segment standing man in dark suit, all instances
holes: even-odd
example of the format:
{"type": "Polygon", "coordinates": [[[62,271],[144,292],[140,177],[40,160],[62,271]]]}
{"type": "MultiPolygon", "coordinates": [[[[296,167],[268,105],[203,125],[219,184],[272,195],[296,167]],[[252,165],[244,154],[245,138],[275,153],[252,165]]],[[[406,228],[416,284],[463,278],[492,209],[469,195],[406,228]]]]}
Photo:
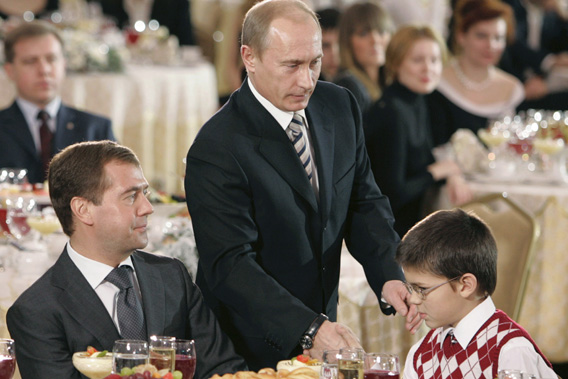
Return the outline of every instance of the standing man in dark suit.
{"type": "Polygon", "coordinates": [[[385,313],[395,310],[407,317],[407,327],[415,331],[421,321],[414,307],[409,310],[405,303],[409,295],[403,284],[403,273],[393,258],[399,239],[393,228],[393,217],[387,198],[383,196],[374,181],[365,147],[360,111],[353,96],[346,90],[330,83],[318,82],[322,55],[321,29],[314,13],[301,0],[272,0],[258,3],[248,11],[243,25],[241,55],[249,76],[223,108],[204,125],[188,153],[185,184],[188,207],[192,217],[200,258],[197,279],[206,300],[216,313],[222,326],[252,369],[276,365],[277,361],[302,352],[321,358],[324,349],[358,345],[358,341],[348,327],[336,323],[341,248],[344,240],[349,250],[364,267],[367,279],[378,297],[393,305],[385,313]]]}
{"type": "Polygon", "coordinates": [[[63,42],[56,29],[50,24],[38,21],[24,23],[7,34],[4,44],[6,62],[4,66],[7,75],[15,84],[18,95],[11,107],[0,111],[0,167],[20,167],[28,169],[28,179],[31,183],[44,182],[47,166],[53,155],[65,147],[74,143],[89,140],[115,140],[109,119],[83,112],[63,105],[59,96],[65,73],[65,60],[63,54],[63,42]]]}
{"type": "Polygon", "coordinates": [[[115,340],[126,338],[146,339],[151,335],[163,335],[195,340],[197,357],[196,379],[206,379],[216,373],[221,374],[246,369],[245,363],[235,352],[230,340],[221,330],[212,312],[205,304],[198,288],[192,281],[184,265],[178,260],[137,251],[147,245],[147,217],[154,211],[148,200],[148,184],[142,173],[138,159],[131,150],[110,141],[83,142],[70,146],[54,157],[49,169],[50,197],[64,231],[71,239],[57,262],[42,277],[20,296],[6,314],[9,332],[16,342],[16,355],[22,378],[82,378],[72,363],[72,353],[85,350],[89,345],[101,350],[111,350],[115,340]],[[130,283],[125,296],[130,296],[138,312],[136,321],[125,322],[121,312],[121,292],[111,276],[116,271],[125,271],[130,283]]]}

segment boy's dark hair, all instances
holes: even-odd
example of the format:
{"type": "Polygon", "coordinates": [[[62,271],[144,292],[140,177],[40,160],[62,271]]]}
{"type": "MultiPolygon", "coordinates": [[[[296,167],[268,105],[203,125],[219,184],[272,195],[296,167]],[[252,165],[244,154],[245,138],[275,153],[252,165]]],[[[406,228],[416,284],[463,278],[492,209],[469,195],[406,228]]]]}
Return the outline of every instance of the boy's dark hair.
{"type": "Polygon", "coordinates": [[[470,272],[478,279],[478,294],[490,295],[494,292],[497,278],[497,250],[496,243],[490,230],[486,224],[476,216],[459,209],[436,211],[418,223],[406,233],[398,247],[395,259],[404,268],[408,267],[448,278],[454,278],[470,272]]]}

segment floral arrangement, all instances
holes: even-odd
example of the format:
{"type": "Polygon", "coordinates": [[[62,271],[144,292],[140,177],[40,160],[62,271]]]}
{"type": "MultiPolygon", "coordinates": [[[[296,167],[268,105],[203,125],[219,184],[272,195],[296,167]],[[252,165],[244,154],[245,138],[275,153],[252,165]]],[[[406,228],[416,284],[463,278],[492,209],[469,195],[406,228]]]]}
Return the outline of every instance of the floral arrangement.
{"type": "Polygon", "coordinates": [[[76,72],[90,72],[94,71],[103,72],[122,72],[124,69],[124,64],[129,58],[129,54],[124,44],[124,40],[120,31],[116,30],[112,30],[93,34],[81,29],[65,28],[61,33],[64,43],[64,51],[67,61],[67,67],[69,71],[76,72]]]}

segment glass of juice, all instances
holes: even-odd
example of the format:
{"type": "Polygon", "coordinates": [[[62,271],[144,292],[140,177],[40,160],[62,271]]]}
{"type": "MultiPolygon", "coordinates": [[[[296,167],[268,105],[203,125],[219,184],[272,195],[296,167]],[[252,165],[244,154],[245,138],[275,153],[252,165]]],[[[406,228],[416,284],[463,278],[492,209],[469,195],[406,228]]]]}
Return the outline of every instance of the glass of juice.
{"type": "Polygon", "coordinates": [[[175,342],[175,370],[182,372],[182,379],[193,379],[196,367],[196,353],[195,344],[194,340],[189,340],[177,339],[175,342]]]}
{"type": "Polygon", "coordinates": [[[363,369],[364,353],[363,349],[359,348],[341,348],[337,356],[338,362],[338,377],[345,379],[363,379],[363,369]]]}
{"type": "Polygon", "coordinates": [[[366,353],[364,360],[364,379],[380,379],[384,378],[393,379],[399,379],[400,373],[399,357],[395,354],[375,353],[366,353]]]}
{"type": "Polygon", "coordinates": [[[167,369],[173,373],[175,360],[175,345],[176,337],[162,336],[151,335],[150,340],[149,363],[155,366],[158,370],[167,369]]]}
{"type": "Polygon", "coordinates": [[[12,379],[15,371],[16,364],[15,351],[15,347],[14,340],[1,338],[0,341],[0,379],[12,379]]]}
{"type": "Polygon", "coordinates": [[[124,367],[133,368],[136,366],[148,363],[149,354],[148,349],[148,342],[141,340],[118,340],[114,342],[113,351],[113,373],[120,373],[124,367]]]}

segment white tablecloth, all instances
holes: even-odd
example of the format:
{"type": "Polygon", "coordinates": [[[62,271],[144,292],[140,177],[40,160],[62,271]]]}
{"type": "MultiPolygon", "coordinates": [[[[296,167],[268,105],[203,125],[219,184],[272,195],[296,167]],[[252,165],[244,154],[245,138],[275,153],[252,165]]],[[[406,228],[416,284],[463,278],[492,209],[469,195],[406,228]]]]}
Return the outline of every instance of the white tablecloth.
{"type": "MultiPolygon", "coordinates": [[[[178,193],[183,191],[182,180],[185,168],[182,161],[202,124],[210,118],[218,108],[218,99],[214,67],[208,62],[200,62],[190,67],[144,66],[128,66],[125,74],[107,74],[103,73],[81,74],[69,74],[63,86],[62,98],[65,103],[83,110],[107,116],[112,120],[115,136],[119,142],[133,149],[140,159],[145,176],[154,186],[170,192],[178,193]]],[[[0,69],[0,109],[11,105],[16,89],[0,69]]]]}

